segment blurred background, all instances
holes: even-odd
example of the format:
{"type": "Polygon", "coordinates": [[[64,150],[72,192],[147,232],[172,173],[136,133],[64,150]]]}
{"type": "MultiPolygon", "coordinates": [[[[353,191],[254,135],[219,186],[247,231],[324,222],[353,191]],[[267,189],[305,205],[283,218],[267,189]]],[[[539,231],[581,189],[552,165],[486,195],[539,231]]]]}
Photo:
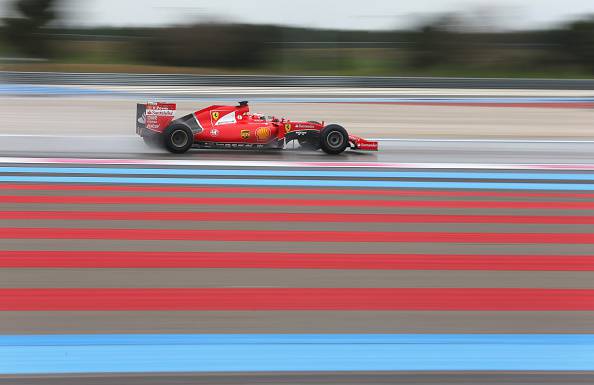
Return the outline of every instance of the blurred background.
{"type": "Polygon", "coordinates": [[[398,75],[506,77],[591,77],[594,73],[594,4],[587,0],[570,0],[561,2],[525,1],[465,1],[423,0],[411,2],[380,0],[362,2],[265,0],[252,2],[230,0],[215,2],[184,0],[161,1],[119,0],[1,0],[0,4],[1,22],[0,60],[3,70],[110,72],[244,73],[344,75],[398,75]]]}

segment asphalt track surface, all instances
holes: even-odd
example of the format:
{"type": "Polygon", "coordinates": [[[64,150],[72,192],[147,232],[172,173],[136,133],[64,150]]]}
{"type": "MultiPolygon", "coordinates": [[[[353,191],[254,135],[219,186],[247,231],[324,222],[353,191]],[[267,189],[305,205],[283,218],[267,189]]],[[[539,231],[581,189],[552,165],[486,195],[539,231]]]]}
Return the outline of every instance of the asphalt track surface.
{"type": "MultiPolygon", "coordinates": [[[[341,162],[361,162],[365,163],[386,162],[419,163],[491,163],[498,164],[553,163],[574,164],[591,163],[594,152],[594,142],[575,140],[564,141],[520,140],[483,141],[463,140],[435,140],[409,139],[411,140],[380,141],[380,151],[376,153],[352,152],[347,151],[337,159],[341,162]]],[[[182,156],[175,156],[163,150],[147,148],[137,136],[113,136],[99,135],[95,136],[41,135],[35,134],[31,136],[12,134],[8,136],[0,136],[0,154],[12,157],[30,156],[47,157],[159,159],[234,160],[240,162],[258,161],[319,162],[328,161],[328,157],[322,152],[301,151],[298,147],[289,146],[287,150],[262,152],[217,150],[193,150],[182,156]]]]}
{"type": "MultiPolygon", "coordinates": [[[[250,106],[252,111],[286,118],[296,121],[316,121],[342,124],[350,133],[363,137],[413,139],[469,139],[586,140],[592,140],[592,122],[594,118],[594,103],[581,107],[559,101],[553,104],[556,108],[549,108],[547,103],[537,103],[529,107],[517,101],[505,103],[487,103],[488,107],[459,103],[455,105],[444,105],[444,100],[432,102],[432,96],[427,96],[417,105],[380,102],[372,94],[357,103],[325,103],[310,94],[305,94],[306,102],[297,103],[290,101],[279,102],[252,100],[250,106]]],[[[79,146],[79,137],[101,137],[100,146],[110,145],[121,151],[123,138],[129,137],[125,144],[131,143],[129,136],[134,133],[135,121],[135,103],[157,98],[139,95],[119,96],[112,95],[100,97],[1,97],[3,123],[0,137],[3,144],[9,136],[24,136],[21,142],[8,141],[0,150],[18,149],[35,154],[41,145],[36,142],[47,141],[46,152],[54,141],[53,137],[61,137],[62,143],[67,143],[70,153],[79,146]]],[[[239,100],[247,100],[243,95],[229,100],[207,100],[158,98],[161,100],[177,102],[177,117],[212,104],[234,104],[239,100]]],[[[94,150],[86,141],[81,144],[81,151],[106,152],[105,148],[94,150]]],[[[432,148],[427,148],[427,157],[431,157],[432,148]]],[[[62,146],[55,149],[56,153],[65,150],[62,146]]],[[[210,90],[210,95],[218,91],[210,90]]]]}
{"type": "Polygon", "coordinates": [[[190,373],[170,374],[154,374],[150,376],[134,375],[122,375],[48,376],[38,377],[32,376],[17,378],[5,378],[0,380],[5,385],[78,385],[82,383],[90,385],[108,385],[125,383],[134,385],[139,384],[157,385],[166,384],[178,385],[195,384],[206,385],[210,384],[229,385],[252,384],[306,384],[311,385],[334,384],[418,384],[429,385],[452,384],[503,384],[516,385],[549,384],[592,384],[593,373],[585,372],[548,372],[544,373],[524,372],[409,372],[387,373],[370,372],[366,373],[304,373],[300,372],[274,373],[239,373],[223,374],[219,373],[195,375],[190,373]]]}
{"type": "MultiPolygon", "coordinates": [[[[383,141],[379,154],[349,152],[337,158],[300,150],[260,153],[249,152],[193,151],[183,157],[145,148],[139,139],[119,132],[74,134],[68,126],[58,133],[20,132],[13,127],[0,140],[1,157],[31,156],[74,159],[36,163],[0,163],[0,354],[6,366],[15,360],[14,346],[2,339],[6,336],[83,335],[249,334],[257,338],[282,334],[365,335],[383,333],[399,335],[500,335],[502,339],[534,335],[553,336],[594,334],[594,205],[594,173],[583,166],[592,164],[594,144],[584,141],[507,137],[497,141],[425,140],[383,141]],[[236,161],[235,165],[137,165],[100,164],[96,158],[171,161],[236,161]],[[573,170],[506,169],[504,164],[574,164],[573,170]],[[364,161],[365,167],[298,166],[329,161],[339,164],[364,161]],[[165,169],[181,180],[163,183],[171,175],[143,174],[141,168],[165,169]],[[441,164],[410,167],[374,167],[388,162],[441,164]],[[373,187],[374,182],[400,184],[413,181],[421,187],[373,187]],[[266,185],[284,180],[302,180],[301,185],[266,185]],[[464,188],[444,188],[442,183],[464,183],[464,188]],[[289,179],[275,173],[304,172],[289,179]],[[362,184],[356,187],[339,186],[345,181],[362,184]],[[288,167],[270,166],[275,161],[288,163],[288,167]],[[508,188],[494,188],[489,183],[504,183],[508,188]],[[214,175],[192,175],[198,169],[214,175]],[[473,163],[463,167],[449,163],[473,163]],[[480,168],[493,163],[496,169],[480,168]]],[[[0,384],[96,384],[283,383],[287,384],[480,383],[594,383],[593,369],[526,368],[522,356],[516,369],[391,370],[246,372],[224,373],[183,371],[154,373],[47,373],[11,374],[0,362],[0,384]]],[[[584,342],[584,350],[550,356],[554,363],[592,359],[592,348],[584,342]]],[[[30,368],[56,357],[29,355],[30,368]]],[[[514,341],[506,355],[522,354],[514,341]]],[[[534,349],[554,352],[561,347],[554,345],[534,349]]],[[[487,344],[479,347],[481,352],[496,348],[487,344]]]]}

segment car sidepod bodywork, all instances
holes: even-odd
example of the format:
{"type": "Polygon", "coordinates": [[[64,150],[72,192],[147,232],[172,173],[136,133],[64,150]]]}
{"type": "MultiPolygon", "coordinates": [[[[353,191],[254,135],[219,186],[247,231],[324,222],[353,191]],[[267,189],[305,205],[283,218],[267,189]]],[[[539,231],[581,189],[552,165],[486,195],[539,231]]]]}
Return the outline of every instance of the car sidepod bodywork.
{"type": "Polygon", "coordinates": [[[304,148],[314,150],[321,149],[330,154],[339,154],[347,148],[364,151],[378,151],[378,143],[349,134],[342,126],[334,124],[327,125],[314,121],[294,121],[251,113],[247,102],[241,102],[236,106],[213,105],[175,119],[176,104],[172,103],[155,102],[137,105],[136,124],[136,132],[148,145],[161,146],[175,153],[183,153],[191,148],[220,149],[283,149],[288,142],[296,141],[304,148]]]}

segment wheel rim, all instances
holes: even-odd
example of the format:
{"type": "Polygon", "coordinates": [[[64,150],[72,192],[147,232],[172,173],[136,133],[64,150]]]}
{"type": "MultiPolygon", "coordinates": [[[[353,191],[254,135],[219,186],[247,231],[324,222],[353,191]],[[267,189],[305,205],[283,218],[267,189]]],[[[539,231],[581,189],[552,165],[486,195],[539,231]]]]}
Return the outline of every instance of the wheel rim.
{"type": "Polygon", "coordinates": [[[343,145],[344,141],[344,137],[343,137],[342,133],[341,133],[337,131],[333,131],[328,135],[327,140],[329,147],[333,148],[334,149],[339,148],[343,145]]]}
{"type": "Polygon", "coordinates": [[[183,130],[177,130],[172,133],[171,137],[171,141],[174,146],[178,148],[182,148],[182,147],[186,146],[189,140],[187,133],[183,130]]]}

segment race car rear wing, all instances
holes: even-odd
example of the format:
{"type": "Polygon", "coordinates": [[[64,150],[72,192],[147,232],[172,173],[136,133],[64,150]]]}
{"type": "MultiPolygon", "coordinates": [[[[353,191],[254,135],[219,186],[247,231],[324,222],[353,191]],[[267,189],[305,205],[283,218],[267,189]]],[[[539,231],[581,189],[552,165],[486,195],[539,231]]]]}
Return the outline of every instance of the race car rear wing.
{"type": "Polygon", "coordinates": [[[146,130],[157,132],[161,132],[170,124],[174,117],[176,110],[176,104],[172,103],[153,102],[142,104],[137,104],[136,123],[136,131],[140,136],[146,130]]]}

